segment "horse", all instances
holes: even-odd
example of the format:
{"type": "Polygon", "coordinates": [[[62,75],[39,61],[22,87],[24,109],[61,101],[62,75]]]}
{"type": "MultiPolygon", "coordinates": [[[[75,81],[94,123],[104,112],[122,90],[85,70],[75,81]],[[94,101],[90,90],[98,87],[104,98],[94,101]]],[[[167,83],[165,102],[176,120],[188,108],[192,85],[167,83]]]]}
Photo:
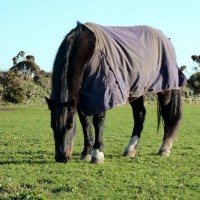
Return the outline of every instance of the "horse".
{"type": "Polygon", "coordinates": [[[83,24],[77,21],[77,26],[66,35],[59,48],[54,61],[52,77],[52,86],[50,98],[45,97],[51,114],[51,127],[54,133],[55,147],[55,158],[56,162],[67,163],[72,155],[74,140],[76,133],[76,114],[77,112],[81,123],[84,136],[84,147],[81,155],[81,159],[85,159],[95,164],[99,164],[104,162],[103,134],[106,111],[115,107],[127,103],[131,104],[133,116],[133,129],[130,140],[122,156],[135,157],[139,146],[140,137],[145,119],[146,111],[144,104],[144,95],[147,93],[153,93],[157,94],[157,98],[158,130],[162,119],[164,126],[164,134],[161,146],[158,152],[159,156],[169,156],[171,152],[171,148],[179,129],[182,117],[181,88],[185,85],[186,79],[184,75],[177,65],[175,51],[170,39],[157,29],[147,26],[132,26],[128,27],[118,26],[103,26],[93,23],[87,23],[83,24]],[[95,133],[95,137],[93,140],[92,125],[94,126],[95,133]]]}

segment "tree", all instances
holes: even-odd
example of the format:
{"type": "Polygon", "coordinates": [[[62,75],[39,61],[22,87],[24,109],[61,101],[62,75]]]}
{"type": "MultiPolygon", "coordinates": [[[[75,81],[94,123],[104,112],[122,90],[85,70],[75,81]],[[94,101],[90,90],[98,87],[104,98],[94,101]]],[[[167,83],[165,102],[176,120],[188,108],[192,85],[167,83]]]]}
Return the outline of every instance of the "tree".
{"type": "Polygon", "coordinates": [[[197,65],[194,67],[196,68],[194,68],[196,72],[193,74],[191,76],[188,80],[189,81],[187,81],[190,88],[193,89],[195,94],[200,94],[200,70],[199,72],[200,68],[200,54],[199,56],[195,55],[192,55],[191,58],[194,62],[196,62],[197,65]]]}
{"type": "Polygon", "coordinates": [[[180,70],[183,71],[188,67],[185,65],[184,65],[180,67],[180,70]]]}
{"type": "Polygon", "coordinates": [[[195,71],[199,71],[200,69],[200,54],[199,56],[195,55],[192,55],[191,57],[194,62],[196,62],[197,66],[194,67],[195,71]]]}
{"type": "Polygon", "coordinates": [[[20,51],[17,55],[18,56],[13,57],[13,68],[12,66],[10,70],[13,71],[17,70],[18,71],[22,72],[22,73],[25,77],[29,76],[36,75],[38,74],[40,70],[39,66],[35,63],[35,59],[34,56],[30,55],[27,55],[25,58],[25,53],[24,51],[20,51]]]}

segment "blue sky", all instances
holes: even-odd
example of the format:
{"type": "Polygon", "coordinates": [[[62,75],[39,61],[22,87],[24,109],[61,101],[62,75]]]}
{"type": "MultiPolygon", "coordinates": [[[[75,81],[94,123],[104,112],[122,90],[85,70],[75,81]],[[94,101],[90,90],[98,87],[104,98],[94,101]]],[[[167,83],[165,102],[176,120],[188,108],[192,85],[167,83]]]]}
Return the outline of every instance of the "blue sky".
{"type": "MultiPolygon", "coordinates": [[[[187,72],[192,73],[191,67],[195,65],[191,59],[191,55],[200,55],[200,31],[199,20],[200,0],[155,0],[102,0],[98,1],[92,0],[34,0],[9,0],[7,1],[1,1],[0,12],[0,70],[8,70],[12,65],[12,58],[21,50],[25,51],[27,55],[34,55],[37,63],[40,67],[46,71],[51,71],[54,59],[59,45],[67,33],[76,26],[76,20],[84,23],[89,21],[103,25],[118,25],[123,26],[146,25],[152,26],[161,30],[171,39],[175,47],[177,55],[177,61],[180,66],[185,65],[188,67],[187,72]]],[[[188,77],[189,75],[186,71],[188,77]]]]}

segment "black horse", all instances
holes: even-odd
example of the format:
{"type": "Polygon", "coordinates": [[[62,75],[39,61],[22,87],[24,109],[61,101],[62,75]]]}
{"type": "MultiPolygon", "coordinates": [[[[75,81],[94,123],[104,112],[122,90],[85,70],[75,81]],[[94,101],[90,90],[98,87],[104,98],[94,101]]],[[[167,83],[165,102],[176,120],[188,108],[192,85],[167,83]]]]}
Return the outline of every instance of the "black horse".
{"type": "Polygon", "coordinates": [[[141,133],[146,112],[144,105],[143,95],[148,92],[157,93],[158,97],[158,128],[162,116],[164,123],[164,133],[163,142],[158,153],[160,156],[168,156],[180,124],[182,113],[180,90],[185,84],[185,77],[179,69],[176,63],[175,51],[171,42],[161,31],[147,26],[123,27],[106,27],[91,23],[82,24],[77,22],[77,27],[69,32],[61,44],[55,59],[53,70],[52,83],[52,89],[50,98],[45,98],[51,111],[51,126],[54,132],[55,148],[55,161],[65,163],[71,158],[74,138],[76,131],[76,123],[75,116],[77,110],[84,134],[84,148],[82,152],[81,158],[91,160],[91,163],[102,163],[104,159],[102,136],[104,127],[106,109],[107,110],[129,101],[133,111],[134,125],[130,141],[123,155],[126,156],[134,157],[138,148],[141,133]],[[92,124],[94,125],[95,133],[95,138],[93,141],[92,130],[92,124]]]}

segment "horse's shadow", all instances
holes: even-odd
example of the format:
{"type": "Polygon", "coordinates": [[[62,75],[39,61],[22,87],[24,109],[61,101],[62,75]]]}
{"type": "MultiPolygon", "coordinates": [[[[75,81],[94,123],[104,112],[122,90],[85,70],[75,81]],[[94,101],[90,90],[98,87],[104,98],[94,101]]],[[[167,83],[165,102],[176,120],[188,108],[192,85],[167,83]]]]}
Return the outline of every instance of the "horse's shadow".
{"type": "MultiPolygon", "coordinates": [[[[53,153],[48,153],[45,151],[36,151],[38,152],[30,151],[23,151],[21,152],[16,152],[16,156],[17,158],[6,159],[1,159],[0,161],[0,165],[16,165],[25,164],[29,165],[34,164],[38,165],[51,164],[56,163],[54,159],[54,157],[53,153]],[[46,156],[46,158],[42,155],[45,154],[46,156]],[[18,157],[21,156],[20,158],[18,157]],[[22,156],[23,155],[25,156],[22,156]]],[[[140,154],[135,157],[130,159],[130,157],[124,157],[123,154],[116,154],[118,153],[110,154],[108,153],[105,157],[106,159],[111,161],[114,160],[122,158],[123,159],[129,159],[129,161],[131,161],[136,159],[141,156],[140,155],[140,154]]],[[[80,159],[81,155],[82,154],[78,152],[74,152],[72,158],[70,159],[77,163],[83,162],[84,161],[80,159]]],[[[8,152],[0,152],[0,155],[2,155],[2,158],[5,157],[9,158],[8,157],[8,152]]],[[[149,156],[158,157],[158,153],[148,153],[149,156]]]]}

